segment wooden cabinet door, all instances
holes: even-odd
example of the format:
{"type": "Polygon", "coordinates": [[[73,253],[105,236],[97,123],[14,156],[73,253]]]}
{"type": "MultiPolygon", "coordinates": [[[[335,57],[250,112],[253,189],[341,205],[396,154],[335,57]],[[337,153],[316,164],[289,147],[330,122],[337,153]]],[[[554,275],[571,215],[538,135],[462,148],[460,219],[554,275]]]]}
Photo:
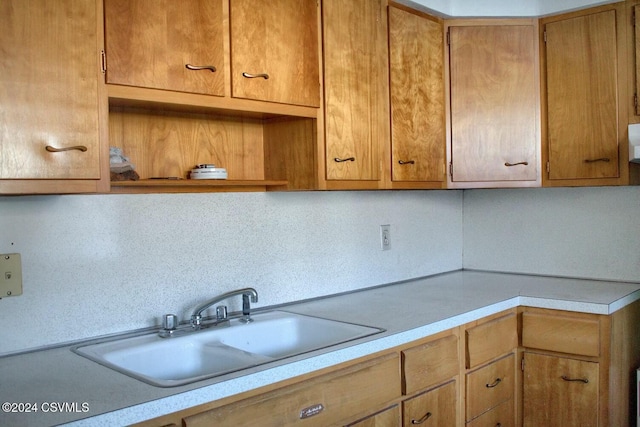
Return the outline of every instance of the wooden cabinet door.
{"type": "Polygon", "coordinates": [[[323,5],[325,118],[326,174],[327,180],[381,180],[382,152],[390,139],[389,120],[388,61],[387,36],[387,2],[383,0],[324,0],[323,5]]]}
{"type": "Polygon", "coordinates": [[[576,360],[562,357],[524,353],[523,405],[524,427],[531,427],[586,427],[598,425],[598,400],[599,388],[598,363],[576,360]]]}
{"type": "Polygon", "coordinates": [[[444,65],[443,23],[391,6],[389,10],[389,35],[392,159],[392,181],[444,181],[446,136],[445,131],[444,65]]]}
{"type": "Polygon", "coordinates": [[[107,83],[224,96],[224,72],[223,17],[222,0],[105,0],[105,29],[107,64],[107,83]]]}
{"type": "Polygon", "coordinates": [[[403,427],[409,427],[413,425],[418,425],[444,427],[453,427],[457,426],[457,412],[456,381],[451,381],[432,390],[403,401],[403,427]]]}
{"type": "Polygon", "coordinates": [[[548,141],[548,180],[584,179],[589,178],[610,178],[619,176],[618,145],[618,76],[616,28],[616,10],[608,10],[548,23],[544,26],[545,34],[548,141]]]}
{"type": "Polygon", "coordinates": [[[347,425],[346,427],[397,427],[400,423],[400,412],[398,404],[370,416],[347,425]]]}
{"type": "Polygon", "coordinates": [[[232,95],[236,97],[315,107],[319,107],[320,87],[319,79],[318,12],[319,7],[317,0],[273,0],[257,3],[253,0],[232,0],[230,6],[232,85],[232,95]]]}
{"type": "Polygon", "coordinates": [[[98,95],[99,53],[97,34],[97,5],[95,0],[2,0],[0,7],[0,179],[100,179],[98,95]]]}
{"type": "Polygon", "coordinates": [[[519,182],[522,187],[540,185],[539,150],[539,104],[536,54],[537,38],[535,23],[524,23],[520,25],[465,25],[449,27],[449,61],[451,112],[451,185],[462,187],[474,182],[487,182],[486,186],[510,186],[509,182],[519,182]]]}

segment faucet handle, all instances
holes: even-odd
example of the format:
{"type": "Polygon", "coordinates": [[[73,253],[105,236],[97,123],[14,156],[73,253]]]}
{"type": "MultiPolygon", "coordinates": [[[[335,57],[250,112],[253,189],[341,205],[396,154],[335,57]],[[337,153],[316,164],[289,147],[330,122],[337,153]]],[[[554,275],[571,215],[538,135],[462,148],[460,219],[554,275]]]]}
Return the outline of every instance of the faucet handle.
{"type": "Polygon", "coordinates": [[[164,330],[167,331],[172,331],[176,329],[179,323],[178,318],[175,314],[165,314],[163,317],[163,321],[162,325],[164,330]]]}
{"type": "Polygon", "coordinates": [[[221,305],[216,307],[216,320],[219,321],[227,320],[228,314],[227,306],[223,305],[221,305]]]}

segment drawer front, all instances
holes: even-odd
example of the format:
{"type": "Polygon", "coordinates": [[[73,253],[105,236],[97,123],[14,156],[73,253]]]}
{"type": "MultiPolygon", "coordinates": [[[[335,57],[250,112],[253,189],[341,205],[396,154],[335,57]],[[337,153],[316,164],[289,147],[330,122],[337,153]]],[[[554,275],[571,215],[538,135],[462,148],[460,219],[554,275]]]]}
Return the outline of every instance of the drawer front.
{"type": "Polygon", "coordinates": [[[416,396],[408,399],[403,402],[403,426],[408,427],[415,425],[423,425],[426,427],[457,427],[456,412],[457,408],[456,389],[456,382],[452,381],[434,389],[416,396]]]}
{"type": "Polygon", "coordinates": [[[522,343],[524,347],[596,357],[600,355],[600,343],[599,322],[597,318],[592,319],[576,318],[551,314],[525,313],[522,318],[522,343]]]}
{"type": "Polygon", "coordinates": [[[405,395],[448,380],[457,375],[459,369],[458,346],[458,337],[453,335],[402,351],[402,358],[403,392],[405,395]]]}
{"type": "Polygon", "coordinates": [[[516,425],[514,415],[514,400],[509,400],[502,403],[496,407],[467,423],[467,427],[494,427],[498,426],[503,427],[515,427],[516,425]]]}
{"type": "Polygon", "coordinates": [[[513,353],[509,355],[475,371],[468,373],[466,377],[467,421],[474,419],[485,412],[508,400],[513,400],[515,379],[515,357],[513,353]]]}
{"type": "Polygon", "coordinates": [[[183,419],[185,427],[209,427],[215,425],[277,427],[302,425],[307,426],[324,426],[332,425],[340,420],[365,412],[370,408],[372,413],[386,403],[400,396],[399,358],[395,354],[376,359],[336,372],[249,399],[188,417],[183,419]]]}
{"type": "Polygon", "coordinates": [[[466,331],[467,349],[467,368],[470,369],[480,365],[490,360],[511,352],[518,346],[518,341],[517,318],[516,314],[510,314],[472,328],[470,328],[466,331]]]}

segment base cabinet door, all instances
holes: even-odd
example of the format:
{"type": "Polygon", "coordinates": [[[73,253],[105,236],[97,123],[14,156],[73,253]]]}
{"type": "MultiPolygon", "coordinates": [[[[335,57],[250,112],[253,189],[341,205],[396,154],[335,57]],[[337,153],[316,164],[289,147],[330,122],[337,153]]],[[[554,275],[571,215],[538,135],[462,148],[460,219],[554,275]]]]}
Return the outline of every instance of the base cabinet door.
{"type": "Polygon", "coordinates": [[[427,427],[455,427],[457,423],[456,410],[457,406],[456,391],[456,381],[450,381],[450,382],[406,400],[403,403],[403,427],[409,427],[415,425],[421,425],[427,427]]]}
{"type": "Polygon", "coordinates": [[[529,353],[524,353],[523,406],[524,427],[586,427],[598,425],[599,363],[591,362],[562,357],[529,353]]]}

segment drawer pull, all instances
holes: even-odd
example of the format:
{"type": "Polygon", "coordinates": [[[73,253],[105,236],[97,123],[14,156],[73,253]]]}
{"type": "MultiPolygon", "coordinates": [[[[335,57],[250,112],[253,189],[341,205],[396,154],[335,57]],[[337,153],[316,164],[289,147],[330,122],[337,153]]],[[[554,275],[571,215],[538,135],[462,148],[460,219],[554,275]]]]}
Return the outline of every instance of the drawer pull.
{"type": "Polygon", "coordinates": [[[58,148],[48,145],[44,148],[49,152],[62,152],[66,151],[77,150],[82,152],[86,152],[87,150],[87,146],[81,146],[83,145],[60,148],[58,148]]]}
{"type": "Polygon", "coordinates": [[[431,412],[427,412],[422,418],[418,420],[412,419],[411,422],[412,425],[422,424],[432,416],[432,414],[431,412]]]}
{"type": "Polygon", "coordinates": [[[302,409],[299,415],[299,419],[305,419],[317,415],[322,412],[324,408],[323,404],[319,403],[318,403],[302,409]]]}
{"type": "Polygon", "coordinates": [[[569,382],[582,382],[586,384],[590,382],[589,381],[587,378],[571,378],[564,375],[560,377],[562,378],[562,380],[569,382]]]}
{"type": "Polygon", "coordinates": [[[610,159],[608,158],[599,158],[595,159],[585,159],[584,162],[587,163],[604,162],[610,162],[610,159]]]}
{"type": "Polygon", "coordinates": [[[415,164],[415,161],[413,160],[406,161],[400,160],[397,162],[401,165],[411,164],[415,164]]]}
{"type": "Polygon", "coordinates": [[[487,382],[486,386],[485,384],[486,388],[493,388],[500,384],[502,381],[502,379],[500,378],[496,378],[496,379],[492,384],[488,384],[487,382]]]}
{"type": "Polygon", "coordinates": [[[355,161],[355,157],[349,157],[344,159],[336,157],[334,160],[336,162],[344,162],[351,161],[351,162],[355,161]]]}
{"type": "Polygon", "coordinates": [[[262,73],[254,74],[243,72],[242,75],[243,77],[248,78],[260,78],[269,79],[269,75],[266,73],[262,73]]]}
{"type": "Polygon", "coordinates": [[[188,64],[186,64],[185,67],[190,70],[196,70],[194,71],[203,70],[208,70],[212,72],[216,72],[217,70],[215,66],[209,65],[200,66],[188,64]]]}
{"type": "Polygon", "coordinates": [[[510,167],[519,165],[523,165],[527,166],[528,164],[528,162],[526,161],[521,161],[523,162],[511,163],[507,162],[506,161],[505,166],[510,167]]]}

